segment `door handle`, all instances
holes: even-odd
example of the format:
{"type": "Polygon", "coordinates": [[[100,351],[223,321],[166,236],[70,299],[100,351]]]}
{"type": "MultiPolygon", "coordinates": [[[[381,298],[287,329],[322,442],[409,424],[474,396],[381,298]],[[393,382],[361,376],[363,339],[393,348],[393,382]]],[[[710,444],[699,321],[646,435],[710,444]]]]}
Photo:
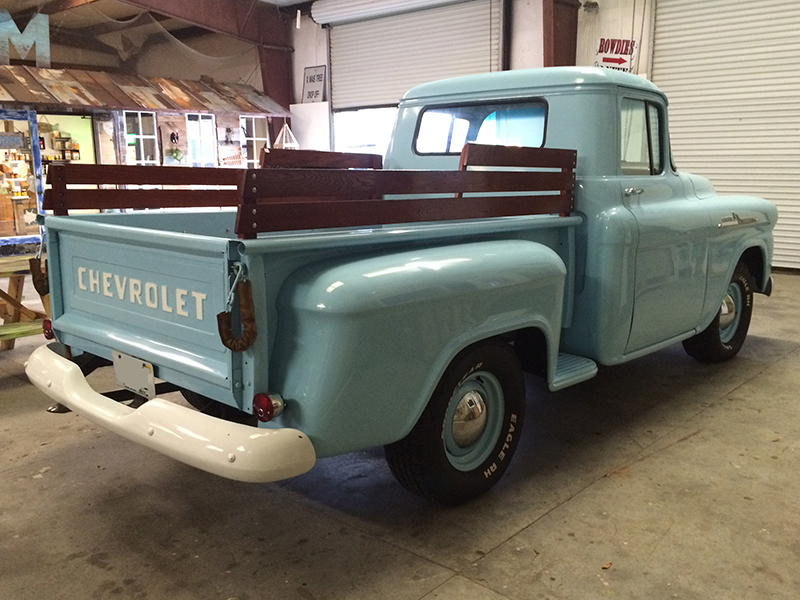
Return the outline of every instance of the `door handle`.
{"type": "Polygon", "coordinates": [[[625,191],[625,195],[629,196],[636,195],[640,195],[645,192],[643,188],[636,188],[632,187],[630,188],[626,188],[625,191]]]}

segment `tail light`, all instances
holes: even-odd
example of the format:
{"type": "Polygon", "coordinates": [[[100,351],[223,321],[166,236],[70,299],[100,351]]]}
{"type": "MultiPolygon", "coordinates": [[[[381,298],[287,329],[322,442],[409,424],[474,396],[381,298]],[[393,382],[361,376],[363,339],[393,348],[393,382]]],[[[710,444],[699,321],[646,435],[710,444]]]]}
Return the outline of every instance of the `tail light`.
{"type": "Polygon", "coordinates": [[[269,422],[275,417],[282,413],[285,404],[283,398],[277,394],[267,394],[259,393],[254,396],[253,401],[253,412],[258,419],[263,422],[269,422]]]}
{"type": "Polygon", "coordinates": [[[52,323],[50,319],[44,319],[42,323],[42,328],[45,339],[50,340],[55,339],[55,335],[52,328],[52,323]]]}

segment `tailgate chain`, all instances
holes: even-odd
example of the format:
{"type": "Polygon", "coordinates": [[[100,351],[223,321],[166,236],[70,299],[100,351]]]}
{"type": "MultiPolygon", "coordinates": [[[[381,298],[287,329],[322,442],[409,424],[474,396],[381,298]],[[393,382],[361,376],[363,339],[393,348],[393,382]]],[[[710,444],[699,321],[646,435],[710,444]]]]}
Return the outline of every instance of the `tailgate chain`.
{"type": "Polygon", "coordinates": [[[252,296],[251,284],[244,274],[245,268],[241,263],[236,262],[233,266],[235,276],[228,296],[226,310],[217,315],[219,335],[223,345],[234,352],[243,352],[253,344],[257,336],[254,304],[252,296]],[[235,294],[238,298],[241,321],[241,336],[237,338],[233,333],[231,313],[235,294]]]}

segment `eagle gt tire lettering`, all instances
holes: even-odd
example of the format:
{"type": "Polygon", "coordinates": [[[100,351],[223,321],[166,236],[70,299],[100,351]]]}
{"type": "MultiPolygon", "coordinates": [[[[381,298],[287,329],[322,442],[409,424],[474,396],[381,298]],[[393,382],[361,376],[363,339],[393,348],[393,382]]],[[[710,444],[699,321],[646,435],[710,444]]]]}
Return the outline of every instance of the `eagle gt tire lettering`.
{"type": "Polygon", "coordinates": [[[445,505],[458,505],[481,495],[493,486],[507,469],[518,443],[524,416],[525,398],[522,370],[514,352],[506,343],[484,342],[465,349],[455,357],[444,373],[418,422],[405,438],[385,447],[387,462],[398,481],[410,491],[445,505]]]}

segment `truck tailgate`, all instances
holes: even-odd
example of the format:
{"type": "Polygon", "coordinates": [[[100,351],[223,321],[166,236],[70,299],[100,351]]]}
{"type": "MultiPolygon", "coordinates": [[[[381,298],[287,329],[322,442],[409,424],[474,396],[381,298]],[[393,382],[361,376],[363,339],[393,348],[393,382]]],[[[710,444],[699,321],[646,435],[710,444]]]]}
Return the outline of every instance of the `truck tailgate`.
{"type": "Polygon", "coordinates": [[[50,269],[53,327],[64,344],[110,359],[113,350],[152,363],[156,377],[223,401],[233,401],[234,366],[230,352],[220,343],[215,316],[226,309],[230,251],[228,239],[139,229],[72,218],[48,217],[48,256],[59,265],[50,269]]]}

